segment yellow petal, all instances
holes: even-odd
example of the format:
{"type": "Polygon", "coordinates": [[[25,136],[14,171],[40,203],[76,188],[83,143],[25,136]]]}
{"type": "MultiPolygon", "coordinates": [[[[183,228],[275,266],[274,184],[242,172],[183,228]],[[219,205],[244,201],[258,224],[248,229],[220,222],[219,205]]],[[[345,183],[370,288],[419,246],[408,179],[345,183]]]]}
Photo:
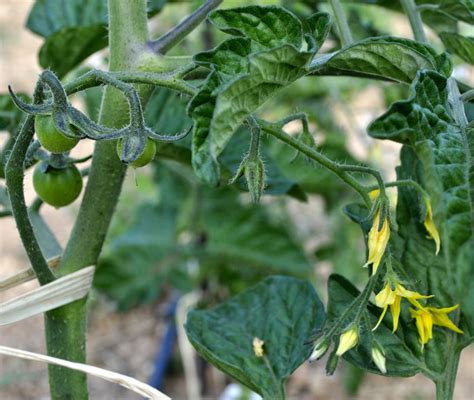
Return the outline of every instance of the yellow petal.
{"type": "Polygon", "coordinates": [[[376,212],[371,229],[368,235],[368,242],[369,254],[367,264],[373,264],[373,275],[376,271],[381,261],[390,237],[390,228],[389,223],[386,217],[383,222],[382,227],[379,232],[380,216],[380,209],[376,212]]]}
{"type": "Polygon", "coordinates": [[[391,307],[392,316],[393,320],[393,332],[397,332],[396,331],[398,327],[401,305],[400,307],[401,301],[401,297],[397,296],[393,305],[389,306],[391,307]]]}
{"type": "Polygon", "coordinates": [[[383,311],[382,312],[376,325],[372,330],[373,331],[375,331],[378,327],[382,321],[388,309],[388,305],[386,306],[385,306],[383,311]]]}
{"type": "Polygon", "coordinates": [[[338,348],[335,355],[339,356],[343,355],[343,354],[357,345],[358,341],[358,333],[356,328],[355,327],[348,330],[341,334],[338,348]]]}
{"type": "Polygon", "coordinates": [[[433,324],[447,328],[453,331],[461,334],[465,333],[455,325],[450,319],[450,318],[446,315],[459,307],[459,304],[451,307],[438,309],[436,308],[432,308],[428,307],[427,309],[432,313],[433,317],[433,324]]]}
{"type": "Polygon", "coordinates": [[[430,296],[422,295],[417,292],[408,290],[399,283],[397,283],[395,288],[395,292],[399,295],[406,298],[413,298],[417,299],[424,298],[429,298],[434,296],[430,296]]]}
{"type": "Polygon", "coordinates": [[[384,288],[376,295],[375,300],[376,305],[381,308],[385,307],[388,305],[392,304],[395,300],[395,293],[391,288],[390,283],[387,282],[384,288]]]}
{"type": "Polygon", "coordinates": [[[431,239],[435,240],[436,250],[436,254],[438,254],[440,250],[440,248],[441,242],[439,233],[435,224],[434,223],[432,213],[431,203],[428,201],[426,205],[427,210],[424,222],[425,229],[426,229],[431,239]]]}

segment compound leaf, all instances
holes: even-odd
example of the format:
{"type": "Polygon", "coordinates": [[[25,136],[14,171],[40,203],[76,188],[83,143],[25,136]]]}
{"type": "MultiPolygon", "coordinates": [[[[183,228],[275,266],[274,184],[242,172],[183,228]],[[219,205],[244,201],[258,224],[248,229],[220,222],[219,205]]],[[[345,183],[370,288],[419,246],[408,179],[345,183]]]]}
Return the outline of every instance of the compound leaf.
{"type": "Polygon", "coordinates": [[[247,117],[255,111],[278,90],[290,84],[307,73],[307,66],[317,50],[317,45],[325,36],[329,25],[329,19],[326,14],[320,13],[304,21],[304,25],[296,16],[283,8],[250,6],[227,10],[219,10],[212,13],[210,19],[220,29],[235,36],[221,44],[213,50],[195,56],[196,63],[211,68],[212,72],[200,90],[189,104],[189,113],[194,121],[193,150],[193,165],[198,177],[214,186],[218,185],[220,172],[217,158],[222,152],[237,129],[247,117]]]}

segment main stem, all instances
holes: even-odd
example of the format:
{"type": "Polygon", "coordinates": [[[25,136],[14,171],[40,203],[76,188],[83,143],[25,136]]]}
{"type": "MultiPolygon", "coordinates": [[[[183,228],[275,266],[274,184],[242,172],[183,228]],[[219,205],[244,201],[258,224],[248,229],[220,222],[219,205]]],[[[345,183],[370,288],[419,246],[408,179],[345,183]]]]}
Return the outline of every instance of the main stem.
{"type": "Polygon", "coordinates": [[[336,24],[338,28],[339,33],[342,46],[343,47],[350,45],[353,41],[350,29],[349,28],[345,14],[341,4],[339,0],[329,0],[333,13],[336,24]]]}
{"type": "MultiPolygon", "coordinates": [[[[98,141],[96,145],[87,186],[77,219],[61,261],[59,272],[63,276],[97,262],[120,192],[126,169],[116,155],[115,142],[107,141],[98,141]]],[[[135,68],[134,63],[145,47],[148,37],[147,29],[146,0],[129,0],[125,1],[109,0],[109,42],[110,56],[109,71],[129,71],[135,68]]],[[[49,312],[45,315],[45,324],[48,354],[56,357],[79,362],[86,362],[86,300],[80,300],[49,312]]],[[[49,373],[51,396],[52,400],[84,400],[88,398],[87,380],[84,374],[60,367],[50,366],[49,373]]],[[[120,127],[127,123],[129,113],[127,104],[123,96],[115,90],[107,88],[103,99],[99,121],[101,124],[112,127],[120,127]]]]}
{"type": "Polygon", "coordinates": [[[423,27],[422,21],[419,13],[417,10],[414,0],[401,0],[402,6],[409,20],[415,39],[415,40],[426,44],[427,40],[423,27]]]}

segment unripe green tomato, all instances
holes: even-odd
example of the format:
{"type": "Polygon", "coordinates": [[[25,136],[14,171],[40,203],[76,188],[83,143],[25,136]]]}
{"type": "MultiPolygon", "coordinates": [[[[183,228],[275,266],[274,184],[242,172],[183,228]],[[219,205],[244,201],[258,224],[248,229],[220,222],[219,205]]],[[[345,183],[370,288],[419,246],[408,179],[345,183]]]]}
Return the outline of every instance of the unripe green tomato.
{"type": "MultiPolygon", "coordinates": [[[[156,144],[153,139],[148,138],[143,152],[138,159],[131,163],[132,166],[137,168],[142,167],[150,163],[154,159],[156,152],[156,144]]],[[[117,151],[119,159],[123,149],[123,142],[121,138],[117,143],[117,151]]]]}
{"type": "Polygon", "coordinates": [[[37,137],[43,148],[53,153],[63,153],[70,150],[78,143],[79,139],[71,138],[64,135],[55,127],[51,116],[45,115],[39,115],[35,117],[35,129],[37,137]]]}
{"type": "Polygon", "coordinates": [[[58,208],[66,206],[72,203],[79,195],[83,187],[82,177],[79,171],[75,165],[70,165],[61,169],[57,169],[49,166],[47,162],[42,162],[36,166],[33,176],[33,185],[36,192],[41,199],[46,203],[58,208]]]}

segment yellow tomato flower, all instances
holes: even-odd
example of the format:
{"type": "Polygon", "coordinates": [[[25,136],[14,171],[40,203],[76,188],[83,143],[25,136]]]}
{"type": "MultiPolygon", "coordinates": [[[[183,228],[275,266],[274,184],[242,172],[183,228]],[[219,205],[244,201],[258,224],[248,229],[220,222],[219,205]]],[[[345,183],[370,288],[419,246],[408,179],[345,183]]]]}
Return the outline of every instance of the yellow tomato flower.
{"type": "Polygon", "coordinates": [[[393,333],[397,330],[398,326],[401,306],[401,299],[404,298],[408,299],[411,303],[417,307],[422,307],[417,301],[419,299],[429,298],[434,296],[422,295],[416,292],[408,290],[399,283],[396,283],[393,290],[390,282],[387,282],[384,288],[376,295],[375,300],[377,306],[384,309],[376,325],[373,330],[377,329],[384,317],[389,307],[391,311],[393,320],[393,333]]]}
{"type": "Polygon", "coordinates": [[[254,354],[258,357],[263,357],[264,353],[263,347],[265,342],[257,337],[254,337],[253,340],[252,345],[253,343],[253,348],[254,354]]]}
{"type": "Polygon", "coordinates": [[[357,327],[352,327],[341,334],[338,348],[337,349],[336,354],[337,356],[341,356],[346,352],[356,346],[358,342],[358,332],[356,328],[357,327]]]}
{"type": "Polygon", "coordinates": [[[363,266],[368,266],[369,264],[373,264],[373,269],[372,273],[375,274],[384,254],[387,245],[389,240],[390,234],[390,225],[387,217],[385,217],[382,226],[379,231],[380,219],[380,214],[381,212],[379,208],[375,214],[372,226],[369,232],[368,237],[368,245],[369,253],[367,263],[363,266]]]}
{"type": "Polygon", "coordinates": [[[416,309],[410,309],[411,316],[416,319],[416,326],[418,331],[420,343],[422,344],[422,348],[432,337],[432,331],[433,325],[436,325],[447,328],[459,334],[465,333],[455,325],[449,318],[447,314],[453,311],[459,307],[459,305],[454,305],[454,306],[445,308],[423,307],[416,309]]]}
{"type": "Polygon", "coordinates": [[[441,241],[439,233],[434,223],[433,218],[431,203],[429,200],[425,200],[426,209],[426,213],[424,221],[424,225],[429,235],[429,237],[435,241],[436,249],[436,255],[440,252],[441,241]]]}

